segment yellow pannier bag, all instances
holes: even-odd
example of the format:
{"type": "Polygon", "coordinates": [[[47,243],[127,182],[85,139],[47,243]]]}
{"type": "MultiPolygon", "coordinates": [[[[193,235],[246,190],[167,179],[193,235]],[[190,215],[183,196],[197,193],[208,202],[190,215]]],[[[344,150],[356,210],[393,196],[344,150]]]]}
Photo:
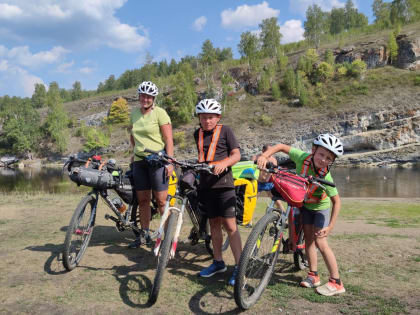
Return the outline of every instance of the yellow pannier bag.
{"type": "MultiPolygon", "coordinates": [[[[168,195],[173,196],[175,196],[178,180],[175,171],[173,171],[172,176],[171,175],[169,179],[168,190],[168,195]]],[[[172,198],[170,202],[170,206],[174,206],[176,199],[174,198],[172,198]]]]}
{"type": "Polygon", "coordinates": [[[238,224],[246,225],[251,223],[254,211],[256,206],[258,189],[258,184],[257,180],[253,179],[238,178],[234,180],[235,189],[236,193],[236,217],[238,224]]]}

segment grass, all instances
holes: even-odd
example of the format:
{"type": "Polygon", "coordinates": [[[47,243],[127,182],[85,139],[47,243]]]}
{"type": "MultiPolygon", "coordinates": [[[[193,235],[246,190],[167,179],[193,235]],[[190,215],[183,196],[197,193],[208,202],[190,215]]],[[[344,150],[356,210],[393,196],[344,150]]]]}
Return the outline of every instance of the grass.
{"type": "MultiPolygon", "coordinates": [[[[201,244],[195,246],[180,244],[176,259],[170,261],[166,270],[158,302],[152,308],[146,305],[157,261],[147,248],[131,251],[126,248],[133,235],[129,232],[118,233],[112,223],[103,219],[106,207],[100,202],[95,230],[90,245],[79,267],[71,272],[64,272],[59,256],[68,222],[83,193],[50,195],[41,193],[31,194],[12,193],[0,195],[3,201],[0,205],[0,256],[0,286],[3,290],[0,296],[0,312],[37,314],[46,312],[93,314],[114,313],[134,314],[143,311],[149,314],[234,313],[238,312],[233,297],[233,289],[226,284],[232,270],[233,260],[230,251],[224,253],[229,272],[205,279],[196,278],[197,272],[212,261],[201,244]]],[[[413,313],[418,306],[419,266],[420,258],[418,245],[414,245],[408,239],[420,239],[419,229],[393,228],[391,233],[383,224],[384,220],[377,221],[375,214],[379,213],[381,218],[398,218],[398,211],[409,219],[417,218],[418,214],[411,210],[411,202],[394,202],[389,209],[382,202],[371,200],[352,200],[344,199],[342,212],[336,229],[330,239],[330,243],[337,257],[343,281],[347,291],[345,295],[333,297],[318,296],[313,290],[299,288],[298,281],[305,275],[305,271],[294,271],[292,255],[282,255],[270,283],[258,303],[246,313],[302,313],[306,311],[319,313],[372,314],[413,313]],[[375,231],[353,232],[364,217],[375,217],[375,231]],[[352,232],[340,231],[344,227],[352,232]],[[384,287],[383,283],[393,283],[384,287]]],[[[267,200],[260,198],[254,217],[254,223],[263,215],[267,200]]],[[[318,256],[320,274],[323,281],[329,276],[323,260],[318,256]]],[[[240,232],[244,243],[250,230],[241,227],[240,232]]],[[[183,238],[189,232],[187,218],[182,228],[183,238]]]]}

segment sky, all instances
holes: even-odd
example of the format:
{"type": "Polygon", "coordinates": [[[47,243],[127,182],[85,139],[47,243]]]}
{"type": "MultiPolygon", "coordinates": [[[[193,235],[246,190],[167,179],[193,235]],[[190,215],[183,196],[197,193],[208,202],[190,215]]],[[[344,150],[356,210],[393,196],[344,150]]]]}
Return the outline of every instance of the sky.
{"type": "MultiPolygon", "coordinates": [[[[148,53],[157,62],[166,59],[169,63],[172,58],[178,61],[186,55],[196,56],[200,53],[203,42],[209,39],[215,47],[224,48],[229,47],[233,49],[235,59],[239,57],[237,49],[241,33],[256,30],[263,19],[277,17],[282,35],[281,44],[303,40],[305,14],[307,7],[315,3],[327,12],[333,7],[343,7],[346,0],[297,0],[245,1],[223,0],[85,0],[81,1],[67,0],[0,0],[0,96],[32,97],[35,82],[47,85],[56,80],[60,88],[71,89],[75,81],[81,82],[82,89],[94,90],[113,73],[117,79],[124,71],[142,67],[148,53]]],[[[374,0],[353,0],[355,7],[369,18],[369,23],[373,22],[371,6],[374,0]]]]}

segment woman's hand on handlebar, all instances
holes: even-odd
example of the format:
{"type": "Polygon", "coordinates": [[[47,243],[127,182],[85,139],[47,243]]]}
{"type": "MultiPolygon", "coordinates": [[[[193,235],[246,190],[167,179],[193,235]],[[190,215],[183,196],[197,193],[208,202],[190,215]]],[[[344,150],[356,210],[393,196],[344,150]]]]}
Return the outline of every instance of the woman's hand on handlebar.
{"type": "Polygon", "coordinates": [[[171,164],[169,164],[165,166],[166,177],[170,177],[173,173],[174,169],[174,166],[171,164]]]}

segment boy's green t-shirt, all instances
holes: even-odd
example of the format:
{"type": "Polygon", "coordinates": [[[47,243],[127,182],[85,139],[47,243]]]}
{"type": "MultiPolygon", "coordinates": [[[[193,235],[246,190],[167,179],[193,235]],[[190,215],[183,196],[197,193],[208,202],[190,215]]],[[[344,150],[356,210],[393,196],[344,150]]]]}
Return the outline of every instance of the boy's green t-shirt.
{"type": "MultiPolygon", "coordinates": [[[[337,188],[326,185],[324,185],[327,198],[326,198],[318,203],[304,203],[304,207],[313,210],[322,210],[329,209],[331,204],[330,198],[338,194],[337,188]]],[[[296,172],[301,175],[304,160],[310,155],[309,153],[302,151],[296,148],[291,148],[289,155],[290,159],[296,164],[296,172]]],[[[318,187],[313,196],[315,197],[319,197],[322,195],[323,189],[318,187]]],[[[323,178],[328,181],[333,182],[333,179],[330,172],[323,178]]],[[[316,176],[315,172],[313,171],[312,167],[308,170],[308,175],[316,176]]]]}
{"type": "Polygon", "coordinates": [[[131,112],[130,120],[132,127],[132,133],[135,144],[134,150],[135,156],[135,161],[141,160],[141,158],[149,155],[143,151],[145,148],[156,151],[160,151],[164,149],[165,143],[160,130],[160,126],[167,124],[171,124],[170,118],[164,109],[156,106],[151,111],[144,116],[139,108],[133,108],[131,112]]]}

